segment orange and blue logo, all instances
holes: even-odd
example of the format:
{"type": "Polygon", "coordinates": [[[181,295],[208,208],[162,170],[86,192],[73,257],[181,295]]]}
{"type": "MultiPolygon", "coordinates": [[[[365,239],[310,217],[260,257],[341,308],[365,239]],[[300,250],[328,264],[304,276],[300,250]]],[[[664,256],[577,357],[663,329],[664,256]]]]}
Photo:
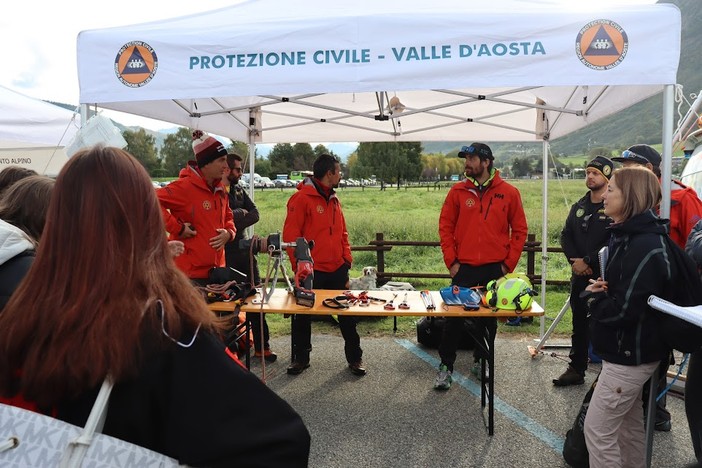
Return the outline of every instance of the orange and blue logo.
{"type": "Polygon", "coordinates": [[[146,85],[152,80],[158,69],[158,61],[156,53],[150,45],[141,41],[132,41],[122,46],[119,51],[116,57],[114,66],[115,72],[119,80],[126,86],[136,88],[146,85]]]}
{"type": "Polygon", "coordinates": [[[628,50],[628,38],[626,33],[620,25],[610,20],[602,19],[589,22],[579,32],[576,39],[576,54],[582,63],[588,67],[595,70],[608,70],[615,67],[624,60],[628,50]]]}

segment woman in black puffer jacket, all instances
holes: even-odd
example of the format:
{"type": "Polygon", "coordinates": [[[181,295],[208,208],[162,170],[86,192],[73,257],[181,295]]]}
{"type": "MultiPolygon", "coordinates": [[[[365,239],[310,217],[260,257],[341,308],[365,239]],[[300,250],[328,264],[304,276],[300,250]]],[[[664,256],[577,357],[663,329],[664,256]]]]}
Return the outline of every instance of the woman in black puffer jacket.
{"type": "Polygon", "coordinates": [[[604,198],[604,212],[613,219],[605,275],[586,288],[585,295],[590,314],[591,340],[594,352],[603,359],[602,371],[591,401],[585,421],[585,434],[591,468],[630,466],[645,466],[645,438],[641,395],[644,384],[651,377],[659,363],[669,352],[659,333],[658,317],[647,304],[647,298],[652,294],[662,296],[672,277],[672,267],[665,239],[668,231],[668,221],[658,218],[654,211],[661,200],[660,182],[652,172],[642,167],[626,167],[614,171],[604,198]]]}

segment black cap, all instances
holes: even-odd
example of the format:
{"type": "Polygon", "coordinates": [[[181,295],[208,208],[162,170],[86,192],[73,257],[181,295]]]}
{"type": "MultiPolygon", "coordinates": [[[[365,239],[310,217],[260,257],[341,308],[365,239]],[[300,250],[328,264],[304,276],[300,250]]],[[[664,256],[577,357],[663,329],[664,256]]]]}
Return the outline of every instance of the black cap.
{"type": "Polygon", "coordinates": [[[603,156],[598,156],[589,161],[586,168],[592,168],[598,170],[608,181],[610,178],[612,173],[613,167],[613,163],[610,159],[603,156]]]}
{"type": "Polygon", "coordinates": [[[476,142],[468,146],[463,146],[459,152],[457,157],[464,158],[471,156],[476,155],[482,160],[494,160],[492,152],[489,146],[485,144],[476,142]]]}
{"type": "Polygon", "coordinates": [[[621,162],[632,161],[644,165],[649,163],[654,167],[659,167],[662,159],[660,154],[655,149],[648,145],[641,144],[632,146],[623,152],[621,156],[612,158],[613,161],[621,162]]]}

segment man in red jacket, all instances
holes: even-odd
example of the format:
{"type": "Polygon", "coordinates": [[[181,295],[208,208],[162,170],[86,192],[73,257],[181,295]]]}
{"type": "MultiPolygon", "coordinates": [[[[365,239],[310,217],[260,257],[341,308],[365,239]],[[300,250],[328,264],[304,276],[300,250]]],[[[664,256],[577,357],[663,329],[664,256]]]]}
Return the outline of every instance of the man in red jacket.
{"type": "MultiPolygon", "coordinates": [[[[348,273],[352,263],[352,258],[345,221],[339,200],[334,190],[338,186],[341,175],[339,161],[331,155],[321,154],[313,163],[313,177],[305,178],[297,187],[297,192],[292,195],[287,204],[287,214],[283,231],[283,242],[294,242],[299,236],[315,243],[311,253],[314,260],[314,289],[328,289],[337,290],[348,289],[349,277],[348,273]]],[[[309,359],[311,348],[311,315],[297,314],[292,321],[293,360],[287,370],[287,374],[298,375],[309,367],[309,359]]],[[[344,350],[350,371],[355,375],[361,376],[366,374],[366,370],[363,366],[360,339],[356,329],[357,317],[339,315],[338,319],[341,332],[345,342],[344,350]]],[[[292,272],[296,271],[296,260],[291,252],[292,272]]]]}
{"type": "MultiPolygon", "coordinates": [[[[702,202],[693,189],[674,179],[671,180],[670,207],[670,238],[684,250],[689,235],[695,225],[702,217],[702,202]]],[[[621,162],[624,166],[641,165],[649,169],[660,179],[661,175],[660,166],[662,159],[658,151],[648,145],[640,144],[629,147],[620,157],[612,157],[613,161],[621,162]]],[[[656,415],[654,428],[658,431],[668,432],[672,429],[671,416],[667,408],[666,393],[656,402],[656,415]]],[[[659,378],[657,392],[659,394],[667,387],[667,372],[670,360],[664,360],[659,368],[659,378]]],[[[644,402],[647,402],[648,385],[644,385],[644,402]]]]}
{"type": "MultiPolygon", "coordinates": [[[[458,156],[465,159],[465,170],[466,180],[455,184],[448,193],[441,211],[439,222],[440,242],[445,264],[452,278],[452,284],[464,287],[485,286],[491,280],[496,279],[514,270],[520,258],[527,235],[527,224],[519,190],[503,181],[497,170],[493,168],[494,157],[488,145],[481,143],[474,143],[462,148],[458,156]]],[[[438,390],[448,390],[451,386],[453,369],[464,320],[460,318],[447,318],[442,335],[439,351],[441,361],[434,388],[438,390]]],[[[487,340],[495,339],[496,319],[475,319],[481,338],[487,340]]],[[[479,343],[474,352],[474,364],[472,372],[478,376],[479,360],[486,357],[479,343]]]]}
{"type": "Polygon", "coordinates": [[[207,282],[210,269],[214,267],[225,267],[225,258],[224,245],[234,239],[236,231],[232,211],[229,206],[226,190],[222,182],[222,178],[227,168],[227,151],[219,141],[197,129],[193,134],[193,145],[196,161],[189,161],[186,168],[181,171],[180,178],[157,190],[157,196],[159,200],[170,240],[181,240],[184,244],[184,253],[175,258],[176,265],[190,278],[196,283],[204,286],[207,282]]]}

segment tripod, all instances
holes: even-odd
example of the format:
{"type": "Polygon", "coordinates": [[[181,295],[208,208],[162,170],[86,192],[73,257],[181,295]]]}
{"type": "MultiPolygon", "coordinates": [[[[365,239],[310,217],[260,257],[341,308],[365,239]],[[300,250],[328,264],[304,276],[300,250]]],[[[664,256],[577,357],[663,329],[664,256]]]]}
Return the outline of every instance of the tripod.
{"type": "Polygon", "coordinates": [[[282,250],[270,250],[266,273],[266,279],[262,287],[261,298],[261,304],[269,303],[268,302],[276,288],[278,278],[278,274],[281,273],[286,283],[288,292],[292,293],[294,289],[283,260],[283,254],[282,250]],[[271,259],[273,259],[273,262],[271,266],[271,259]],[[270,283],[270,288],[267,287],[270,283]]]}

